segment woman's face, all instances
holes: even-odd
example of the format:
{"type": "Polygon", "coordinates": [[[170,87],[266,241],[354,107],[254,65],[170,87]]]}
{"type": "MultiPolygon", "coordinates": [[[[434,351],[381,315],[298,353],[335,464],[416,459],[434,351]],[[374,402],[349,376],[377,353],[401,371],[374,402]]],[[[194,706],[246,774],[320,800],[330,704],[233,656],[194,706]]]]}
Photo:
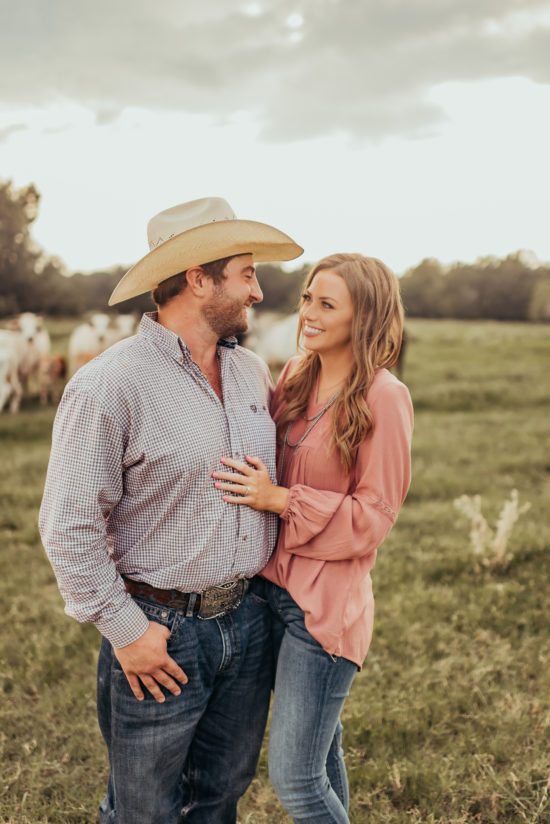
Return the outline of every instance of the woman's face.
{"type": "Polygon", "coordinates": [[[333,270],[321,270],[314,277],[308,288],[304,291],[300,313],[301,328],[303,344],[306,349],[321,353],[343,353],[348,350],[351,357],[351,332],[353,313],[352,299],[345,281],[333,270]]]}

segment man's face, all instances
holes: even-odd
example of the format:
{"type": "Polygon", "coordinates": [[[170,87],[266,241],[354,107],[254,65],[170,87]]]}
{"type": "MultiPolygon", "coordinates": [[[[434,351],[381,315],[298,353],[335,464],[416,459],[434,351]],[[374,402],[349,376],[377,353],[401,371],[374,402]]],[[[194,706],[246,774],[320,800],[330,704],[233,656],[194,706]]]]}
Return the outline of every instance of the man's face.
{"type": "Polygon", "coordinates": [[[221,338],[244,333],[248,330],[247,308],[263,299],[263,295],[257,280],[252,254],[244,254],[231,259],[225,267],[225,279],[219,283],[214,285],[212,297],[203,307],[203,315],[213,331],[221,338]]]}

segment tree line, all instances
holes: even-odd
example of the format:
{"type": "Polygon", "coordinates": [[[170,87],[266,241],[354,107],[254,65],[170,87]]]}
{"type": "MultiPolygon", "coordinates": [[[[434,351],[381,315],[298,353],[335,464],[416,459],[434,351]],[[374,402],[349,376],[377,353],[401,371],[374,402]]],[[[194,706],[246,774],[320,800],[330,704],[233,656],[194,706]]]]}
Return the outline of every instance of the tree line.
{"type": "Polygon", "coordinates": [[[486,319],[520,321],[550,321],[550,265],[537,263],[525,252],[519,251],[500,259],[491,257],[478,259],[474,264],[456,263],[446,267],[435,259],[426,259],[403,275],[400,281],[402,294],[407,313],[411,317],[435,318],[486,319]]]}
{"type": "MultiPolygon", "coordinates": [[[[457,262],[449,266],[429,258],[406,271],[400,279],[401,290],[407,314],[412,317],[440,318],[483,319],[550,322],[550,265],[538,263],[521,250],[502,259],[486,257],[470,264],[457,262]]],[[[40,195],[33,183],[17,190],[10,181],[0,181],[0,319],[28,310],[52,316],[79,316],[88,311],[104,311],[110,294],[125,271],[125,267],[117,266],[90,274],[76,273],[67,276],[61,259],[44,254],[32,237],[32,225],[38,214],[40,195]]],[[[304,278],[310,266],[305,265],[293,270],[286,270],[275,264],[259,264],[258,278],[265,297],[260,309],[292,312],[297,307],[304,278]]],[[[149,295],[142,295],[118,305],[117,311],[142,313],[154,307],[149,295]]]]}

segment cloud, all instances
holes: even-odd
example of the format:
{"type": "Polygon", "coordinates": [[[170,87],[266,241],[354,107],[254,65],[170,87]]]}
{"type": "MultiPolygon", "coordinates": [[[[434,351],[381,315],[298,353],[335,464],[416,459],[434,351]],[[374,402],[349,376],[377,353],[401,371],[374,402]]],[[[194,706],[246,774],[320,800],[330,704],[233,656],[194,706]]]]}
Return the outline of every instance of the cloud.
{"type": "Polygon", "coordinates": [[[423,135],[436,129],[443,113],[428,97],[429,89],[440,83],[511,76],[526,76],[544,84],[550,82],[550,0],[505,0],[348,0],[257,0],[236,8],[221,0],[155,0],[98,0],[93,4],[80,4],[70,0],[30,0],[6,5],[0,15],[0,92],[5,105],[41,105],[62,96],[94,108],[98,123],[109,123],[127,106],[206,113],[223,120],[240,111],[249,111],[260,125],[263,138],[276,141],[305,138],[340,132],[362,139],[378,139],[388,135],[423,135]]]}
{"type": "Polygon", "coordinates": [[[26,124],[22,123],[16,123],[0,129],[0,143],[6,142],[12,134],[17,132],[26,130],[27,128],[26,124]]]}

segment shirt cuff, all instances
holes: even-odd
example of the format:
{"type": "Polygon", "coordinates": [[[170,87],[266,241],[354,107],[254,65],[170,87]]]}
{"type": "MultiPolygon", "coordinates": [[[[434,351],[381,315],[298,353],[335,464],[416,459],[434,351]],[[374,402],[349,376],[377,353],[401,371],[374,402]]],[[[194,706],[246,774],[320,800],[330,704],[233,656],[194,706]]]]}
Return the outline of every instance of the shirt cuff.
{"type": "Polygon", "coordinates": [[[100,633],[108,640],[109,640],[114,648],[124,647],[140,638],[148,628],[149,624],[148,618],[135,601],[130,596],[122,610],[108,618],[96,621],[95,624],[100,633]]]}

